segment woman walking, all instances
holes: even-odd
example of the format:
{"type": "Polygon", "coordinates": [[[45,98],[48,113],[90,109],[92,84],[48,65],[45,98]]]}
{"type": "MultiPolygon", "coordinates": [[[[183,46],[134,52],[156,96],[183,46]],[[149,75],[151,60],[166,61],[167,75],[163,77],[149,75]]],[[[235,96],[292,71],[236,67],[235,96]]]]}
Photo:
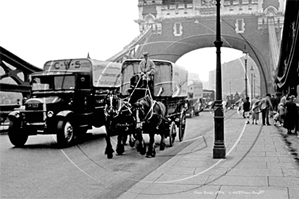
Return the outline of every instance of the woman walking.
{"type": "Polygon", "coordinates": [[[294,130],[296,125],[297,115],[297,106],[295,102],[294,103],[294,98],[296,98],[292,95],[287,98],[287,101],[285,105],[286,110],[286,114],[285,114],[283,127],[287,129],[287,134],[292,134],[292,130],[294,130]]]}
{"type": "Polygon", "coordinates": [[[260,109],[260,100],[255,98],[251,101],[251,106],[252,120],[252,124],[258,124],[260,109]]]}

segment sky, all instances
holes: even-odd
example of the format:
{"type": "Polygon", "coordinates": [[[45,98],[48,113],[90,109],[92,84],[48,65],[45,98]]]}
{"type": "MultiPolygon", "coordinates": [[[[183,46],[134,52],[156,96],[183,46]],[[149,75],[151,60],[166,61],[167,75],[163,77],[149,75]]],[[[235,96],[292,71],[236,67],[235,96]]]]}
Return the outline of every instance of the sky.
{"type": "MultiPolygon", "coordinates": [[[[111,0],[109,1],[99,0],[7,0],[2,0],[0,3],[1,10],[0,15],[1,20],[0,45],[9,51],[35,66],[42,68],[45,62],[49,60],[87,57],[88,52],[91,58],[101,60],[106,60],[119,52],[135,38],[139,35],[139,26],[134,20],[138,19],[138,0],[111,0]]],[[[208,72],[215,69],[216,65],[216,57],[215,48],[204,48],[189,53],[181,57],[176,63],[183,66],[193,73],[198,73],[201,80],[208,81],[208,72]],[[199,63],[199,67],[195,67],[199,63]]],[[[222,48],[221,57],[221,62],[224,63],[243,56],[241,51],[226,48],[222,48]]]]}

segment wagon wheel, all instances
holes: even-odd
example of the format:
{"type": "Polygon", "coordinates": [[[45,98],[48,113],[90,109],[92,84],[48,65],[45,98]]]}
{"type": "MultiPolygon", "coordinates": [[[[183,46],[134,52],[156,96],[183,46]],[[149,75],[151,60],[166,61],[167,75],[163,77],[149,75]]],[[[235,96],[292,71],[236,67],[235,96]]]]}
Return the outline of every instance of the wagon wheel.
{"type": "Polygon", "coordinates": [[[172,147],[175,139],[176,133],[176,127],[175,122],[172,122],[169,128],[169,136],[168,134],[169,138],[169,146],[172,147]]]}
{"type": "Polygon", "coordinates": [[[183,139],[185,130],[186,122],[186,113],[185,108],[182,108],[181,111],[179,121],[179,141],[181,142],[183,139]]]}

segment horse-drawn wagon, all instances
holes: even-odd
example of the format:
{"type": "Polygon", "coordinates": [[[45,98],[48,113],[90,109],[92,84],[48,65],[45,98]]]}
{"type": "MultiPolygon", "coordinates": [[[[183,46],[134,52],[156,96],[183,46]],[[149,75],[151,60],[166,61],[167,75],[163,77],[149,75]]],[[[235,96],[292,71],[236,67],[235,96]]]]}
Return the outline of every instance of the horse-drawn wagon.
{"type": "MultiPolygon", "coordinates": [[[[143,133],[149,134],[150,138],[149,147],[147,153],[147,157],[155,157],[154,137],[155,133],[161,135],[160,149],[163,150],[165,147],[165,138],[168,138],[170,147],[172,146],[178,131],[179,142],[183,140],[186,123],[186,106],[188,73],[185,69],[169,61],[161,60],[153,60],[156,66],[156,70],[154,76],[153,91],[149,86],[149,80],[144,75],[140,73],[139,68],[140,59],[131,59],[129,60],[125,60],[122,64],[121,78],[120,95],[124,98],[120,100],[118,111],[127,111],[127,115],[130,112],[132,117],[126,116],[126,121],[117,118],[114,127],[115,128],[121,127],[118,132],[120,134],[132,134],[138,143],[138,150],[141,154],[145,154],[146,151],[144,142],[142,136],[143,133]],[[128,133],[120,132],[122,128],[128,133]]],[[[119,154],[124,152],[124,149],[118,150],[120,142],[118,140],[117,153],[119,154]]],[[[123,114],[119,113],[117,114],[120,116],[123,114]]]]}

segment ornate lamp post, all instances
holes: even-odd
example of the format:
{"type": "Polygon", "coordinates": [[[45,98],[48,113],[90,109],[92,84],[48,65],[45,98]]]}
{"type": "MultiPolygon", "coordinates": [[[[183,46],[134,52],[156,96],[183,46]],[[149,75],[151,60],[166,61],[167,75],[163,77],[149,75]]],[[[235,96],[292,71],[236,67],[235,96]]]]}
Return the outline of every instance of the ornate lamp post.
{"type": "Polygon", "coordinates": [[[216,96],[214,116],[215,130],[215,137],[213,151],[213,158],[225,158],[226,154],[226,150],[224,142],[224,115],[222,105],[222,86],[221,65],[221,47],[223,42],[221,41],[220,20],[220,1],[222,0],[216,0],[216,41],[214,42],[216,49],[216,96]]]}
{"type": "Polygon", "coordinates": [[[253,78],[254,82],[253,83],[253,88],[254,98],[255,96],[255,79],[256,75],[254,73],[253,78]]]}
{"type": "Polygon", "coordinates": [[[248,81],[247,76],[247,66],[248,52],[246,49],[246,47],[244,52],[245,56],[245,98],[248,97],[247,82],[248,81]]]}
{"type": "Polygon", "coordinates": [[[231,81],[229,81],[229,86],[230,96],[231,98],[231,81]]]}
{"type": "Polygon", "coordinates": [[[252,64],[250,69],[251,75],[251,92],[250,90],[251,94],[251,99],[255,98],[254,97],[253,90],[254,87],[253,82],[254,71],[253,66],[252,64]]]}

